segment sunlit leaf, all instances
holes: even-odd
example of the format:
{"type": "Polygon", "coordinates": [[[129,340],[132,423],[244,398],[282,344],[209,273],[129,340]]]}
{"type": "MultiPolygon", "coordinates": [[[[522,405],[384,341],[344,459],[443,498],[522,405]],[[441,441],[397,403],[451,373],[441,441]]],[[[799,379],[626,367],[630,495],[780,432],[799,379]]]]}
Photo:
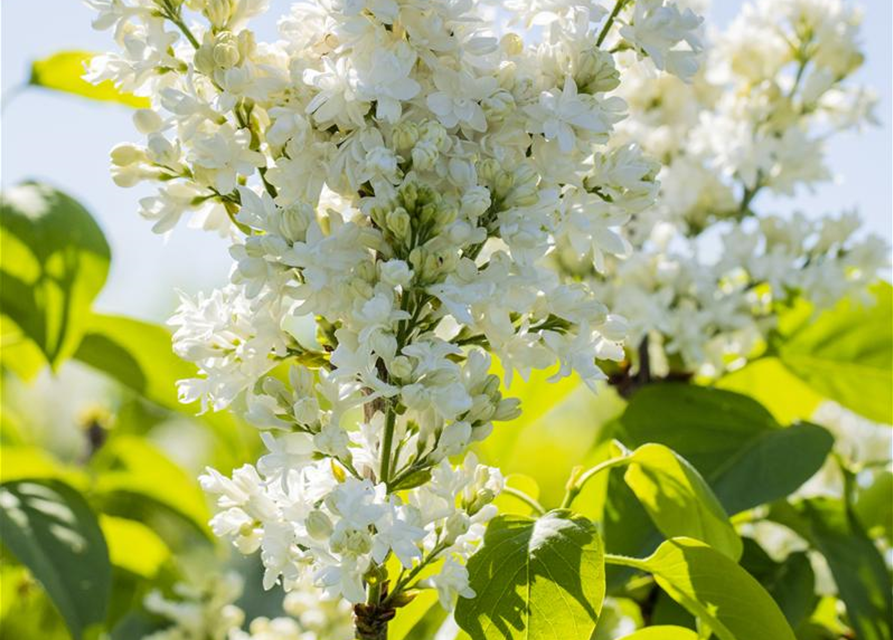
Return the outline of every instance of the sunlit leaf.
{"type": "Polygon", "coordinates": [[[624,477],[627,484],[633,491],[660,531],[667,537],[689,537],[704,541],[736,561],[741,555],[742,543],[722,506],[700,474],[684,459],[665,446],[651,443],[641,446],[633,452],[624,477]]]}
{"type": "Polygon", "coordinates": [[[104,620],[111,586],[111,570],[107,546],[95,516],[79,493],[64,483],[54,480],[9,482],[0,486],[0,521],[3,543],[32,573],[41,583],[64,619],[72,635],[79,640],[87,628],[104,620]]]}
{"type": "MultiPolygon", "coordinates": [[[[711,488],[726,512],[731,515],[785,497],[797,489],[821,467],[835,441],[829,432],[817,426],[805,423],[783,428],[761,404],[745,396],[726,391],[681,384],[662,384],[644,388],[634,395],[618,426],[616,437],[628,446],[635,447],[651,442],[667,446],[692,464],[711,488]]],[[[660,542],[660,537],[636,499],[616,472],[612,472],[608,488],[608,503],[604,512],[606,545],[609,551],[631,555],[642,555],[652,552],[660,542]]]]}
{"type": "Polygon", "coordinates": [[[0,483],[26,479],[56,479],[61,480],[79,489],[84,489],[88,483],[88,478],[81,470],[64,465],[40,448],[32,446],[4,446],[2,450],[2,465],[0,465],[0,483]]]}
{"type": "Polygon", "coordinates": [[[872,420],[886,424],[893,423],[893,333],[889,330],[893,323],[893,297],[890,284],[881,282],[871,289],[876,299],[874,304],[865,305],[861,301],[845,300],[781,342],[777,349],[781,360],[788,369],[823,395],[872,420]]]}
{"type": "Polygon", "coordinates": [[[118,436],[101,449],[94,460],[93,467],[98,474],[92,491],[99,497],[125,495],[149,500],[177,514],[210,538],[214,539],[207,525],[210,515],[203,493],[195,481],[161,452],[144,439],[132,436],[118,436]]]}
{"type": "Polygon", "coordinates": [[[95,85],[83,79],[87,66],[96,54],[85,51],[62,51],[32,63],[30,84],[36,86],[76,95],[96,101],[115,102],[136,108],[146,108],[150,106],[149,99],[118,90],[111,81],[107,80],[95,85]]]}
{"type": "Polygon", "coordinates": [[[433,636],[433,632],[425,636],[425,630],[435,631],[446,617],[447,613],[439,603],[436,590],[422,590],[408,606],[400,608],[396,617],[388,624],[388,640],[415,640],[415,638],[424,638],[433,636]]]}
{"type": "MultiPolygon", "coordinates": [[[[85,364],[111,377],[149,401],[167,409],[195,417],[200,409],[199,404],[184,405],[178,401],[176,381],[196,376],[196,368],[173,353],[170,333],[163,327],[131,318],[94,313],[90,318],[86,333],[74,357],[85,364]]],[[[241,439],[238,424],[229,411],[202,415],[202,421],[212,426],[227,444],[231,455],[245,457],[245,444],[241,439]]]]}
{"type": "Polygon", "coordinates": [[[101,230],[88,211],[70,197],[46,185],[26,183],[4,191],[0,208],[0,301],[8,320],[3,322],[3,342],[27,339],[34,343],[53,367],[74,353],[83,334],[92,302],[105,283],[110,263],[110,249],[101,230]]]}
{"type": "Polygon", "coordinates": [[[597,531],[589,521],[566,512],[551,512],[538,519],[502,515],[490,522],[483,545],[468,562],[470,585],[477,595],[471,599],[460,598],[455,615],[456,622],[475,640],[567,640],[588,639],[594,630],[605,595],[603,549],[597,531]]]}
{"type": "Polygon", "coordinates": [[[663,543],[654,554],[644,560],[622,557],[608,558],[612,561],[651,573],[659,586],[670,596],[705,624],[722,640],[795,640],[794,634],[778,606],[760,584],[734,561],[700,541],[688,538],[675,538],[663,543]]]}
{"type": "MultiPolygon", "coordinates": [[[[493,503],[501,513],[509,513],[523,515],[530,515],[533,511],[530,505],[521,499],[507,492],[502,492],[493,503]]],[[[505,478],[506,486],[520,491],[527,495],[535,500],[539,498],[539,488],[537,482],[532,478],[523,474],[511,474],[505,478]]]]}
{"type": "Polygon", "coordinates": [[[748,396],[761,403],[783,425],[799,420],[807,420],[811,418],[823,400],[823,396],[789,371],[778,358],[767,357],[751,362],[741,369],[726,375],[717,382],[717,387],[748,396]]]}
{"type": "Polygon", "coordinates": [[[112,565],[144,578],[149,579],[153,578],[171,554],[167,546],[153,531],[143,524],[136,521],[102,514],[98,520],[106,540],[112,565]]]}

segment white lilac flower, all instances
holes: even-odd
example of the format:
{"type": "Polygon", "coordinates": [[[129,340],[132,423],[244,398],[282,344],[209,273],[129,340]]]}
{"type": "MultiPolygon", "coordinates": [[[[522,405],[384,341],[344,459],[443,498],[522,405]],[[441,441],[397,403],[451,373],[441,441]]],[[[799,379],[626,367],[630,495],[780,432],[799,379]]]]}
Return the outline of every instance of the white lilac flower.
{"type": "MultiPolygon", "coordinates": [[[[179,383],[182,401],[200,401],[202,410],[232,410],[261,430],[266,452],[228,477],[209,469],[200,481],[219,506],[210,526],[244,553],[260,553],[266,589],[278,584],[294,594],[312,587],[343,603],[366,603],[393,556],[416,578],[427,567],[442,566],[430,579],[444,605],[471,595],[465,563],[480,543],[503,479],[497,470],[480,465],[468,448],[520,413],[518,402],[500,391],[513,377],[547,369],[559,377],[577,374],[591,386],[605,377],[597,361],[624,358],[620,343],[625,324],[612,315],[593,285],[568,278],[557,258],[566,244],[592,268],[630,252],[623,227],[645,215],[658,192],[657,169],[619,129],[628,109],[620,94],[625,81],[651,82],[619,63],[626,53],[593,46],[593,34],[606,27],[604,2],[569,0],[537,0],[519,18],[544,29],[529,40],[482,19],[480,1],[410,2],[391,0],[322,0],[296,3],[279,23],[279,41],[256,42],[250,19],[268,8],[264,0],[214,0],[165,3],[164,16],[147,0],[91,0],[98,28],[113,29],[120,52],[95,58],[88,76],[149,97],[152,109],[137,113],[136,126],[146,143],[120,145],[112,152],[113,176],[123,187],[154,180],[159,192],[141,201],[141,213],[166,234],[188,213],[190,223],[220,232],[231,240],[231,284],[195,298],[184,296],[173,319],[175,353],[196,365],[197,374],[179,383]],[[490,372],[493,356],[505,366],[503,378],[490,372]]],[[[657,66],[689,72],[697,20],[662,3],[647,2],[648,11],[617,22],[633,29],[635,56],[653,56],[657,66]]],[[[231,640],[276,638],[296,631],[290,621],[260,620],[231,640]]]]}
{"type": "Polygon", "coordinates": [[[889,250],[882,241],[860,232],[854,215],[811,217],[799,214],[766,215],[759,205],[763,192],[786,196],[831,178],[823,153],[827,139],[836,132],[872,123],[870,90],[853,83],[852,74],[862,60],[858,37],[859,11],[839,0],[761,0],[745,6],[728,28],[703,46],[704,69],[688,84],[659,70],[661,51],[697,52],[696,18],[657,0],[638,3],[619,18],[630,23],[620,31],[637,49],[616,57],[623,81],[615,92],[630,106],[630,117],[616,125],[623,143],[635,142],[645,153],[665,161],[659,172],[625,157],[615,171],[610,154],[594,157],[591,178],[566,190],[561,259],[568,271],[588,275],[597,297],[630,321],[630,346],[648,347],[652,375],[682,374],[715,377],[740,366],[762,350],[786,308],[800,297],[811,303],[817,313],[849,295],[859,295],[889,262],[889,250]],[[666,22],[675,24],[654,39],[647,35],[648,26],[666,22]],[[649,189],[659,189],[656,206],[641,208],[638,194],[650,202],[649,189]],[[632,251],[604,251],[621,240],[630,244],[632,251]],[[604,233],[596,246],[588,247],[589,240],[604,233]],[[603,275],[592,274],[592,263],[603,270],[603,275]],[[651,57],[639,61],[642,50],[651,57]]]}

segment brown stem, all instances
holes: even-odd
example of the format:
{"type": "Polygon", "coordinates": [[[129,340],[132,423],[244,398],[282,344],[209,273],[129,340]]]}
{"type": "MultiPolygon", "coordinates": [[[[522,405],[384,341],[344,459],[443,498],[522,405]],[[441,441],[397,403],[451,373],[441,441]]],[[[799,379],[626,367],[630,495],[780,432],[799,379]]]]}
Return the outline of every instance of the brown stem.
{"type": "Polygon", "coordinates": [[[387,599],[387,582],[385,582],[376,601],[354,605],[355,640],[387,640],[388,623],[396,616],[396,609],[386,603],[387,599]]]}

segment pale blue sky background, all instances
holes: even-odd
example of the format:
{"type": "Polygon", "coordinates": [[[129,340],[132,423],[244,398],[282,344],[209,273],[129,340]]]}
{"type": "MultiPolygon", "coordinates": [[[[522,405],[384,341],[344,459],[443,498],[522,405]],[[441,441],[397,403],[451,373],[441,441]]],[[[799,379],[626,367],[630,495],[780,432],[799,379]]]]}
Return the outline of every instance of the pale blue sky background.
{"type": "MultiPolygon", "coordinates": [[[[137,215],[137,200],[151,191],[149,187],[122,189],[113,185],[108,172],[108,151],[118,142],[138,139],[127,109],[34,89],[17,96],[2,116],[2,185],[6,187],[26,178],[46,179],[81,200],[101,222],[115,255],[108,283],[97,304],[101,309],[156,320],[165,320],[175,303],[174,288],[192,291],[225,283],[230,262],[224,242],[206,233],[178,227],[168,241],[152,233],[149,225],[137,215]]],[[[838,137],[827,148],[832,170],[839,178],[838,183],[821,186],[815,193],[798,193],[795,199],[759,200],[760,209],[787,211],[798,208],[813,216],[857,207],[867,221],[868,228],[891,242],[891,210],[893,206],[893,160],[891,156],[891,78],[891,34],[893,30],[892,0],[863,0],[866,17],[863,30],[868,61],[858,78],[874,86],[880,97],[878,113],[883,125],[862,134],[838,137]]],[[[91,11],[76,0],[3,0],[0,10],[3,92],[25,80],[29,62],[62,49],[104,50],[110,46],[109,34],[90,29],[91,11]]],[[[737,13],[742,0],[714,0],[711,19],[721,26],[737,13]]],[[[263,22],[270,28],[289,0],[273,0],[271,14],[263,22]]]]}

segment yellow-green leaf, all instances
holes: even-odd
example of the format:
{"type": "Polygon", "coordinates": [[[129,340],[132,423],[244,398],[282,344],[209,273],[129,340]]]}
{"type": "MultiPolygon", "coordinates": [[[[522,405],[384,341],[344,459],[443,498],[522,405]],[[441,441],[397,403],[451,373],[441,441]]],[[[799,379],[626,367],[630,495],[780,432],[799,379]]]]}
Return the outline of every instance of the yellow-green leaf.
{"type": "Polygon", "coordinates": [[[780,608],[762,586],[733,560],[702,542],[689,538],[675,538],[665,542],[647,559],[639,559],[622,556],[609,556],[605,559],[610,563],[628,566],[651,573],[659,586],[671,597],[712,630],[720,640],[795,640],[795,636],[780,608]]]}
{"type": "Polygon", "coordinates": [[[111,81],[107,80],[95,85],[82,78],[90,61],[96,54],[85,51],[62,51],[32,63],[30,84],[99,101],[120,103],[133,108],[147,108],[151,105],[148,98],[136,96],[130,93],[119,91],[111,81]]]}
{"type": "Polygon", "coordinates": [[[740,558],[743,549],[741,540],[730,522],[727,514],[709,486],[695,468],[684,459],[665,446],[651,443],[641,446],[632,453],[624,478],[659,530],[667,537],[691,537],[705,542],[736,561],[740,558]]]}
{"type": "Polygon", "coordinates": [[[167,546],[158,535],[141,523],[136,521],[102,514],[98,520],[108,545],[110,560],[112,565],[144,578],[152,579],[171,554],[167,546]]]}
{"type": "Polygon", "coordinates": [[[117,494],[146,499],[172,511],[183,518],[213,540],[207,524],[210,516],[204,496],[196,481],[146,440],[133,436],[118,436],[101,449],[95,458],[93,465],[97,472],[94,494],[100,497],[111,497],[117,494]]]}

